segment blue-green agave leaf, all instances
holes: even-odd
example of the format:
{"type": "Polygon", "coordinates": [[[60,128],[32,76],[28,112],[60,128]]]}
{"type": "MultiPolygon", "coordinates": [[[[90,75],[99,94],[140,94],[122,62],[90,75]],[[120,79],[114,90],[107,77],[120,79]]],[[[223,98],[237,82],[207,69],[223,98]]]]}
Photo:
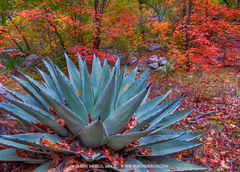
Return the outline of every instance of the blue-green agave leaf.
{"type": "Polygon", "coordinates": [[[115,150],[116,151],[121,149],[128,144],[137,140],[142,137],[146,136],[147,135],[154,130],[146,130],[144,131],[136,132],[124,134],[120,134],[114,135],[109,138],[109,143],[108,143],[111,149],[115,150]]]}
{"type": "Polygon", "coordinates": [[[18,101],[6,96],[2,96],[10,102],[14,104],[26,112],[34,117],[38,120],[50,127],[50,128],[54,130],[59,134],[66,137],[67,136],[69,135],[68,131],[62,126],[57,122],[55,120],[53,116],[49,113],[39,108],[23,102],[18,101]]]}
{"type": "Polygon", "coordinates": [[[207,170],[207,168],[203,167],[188,163],[181,161],[176,160],[168,157],[149,157],[150,160],[151,158],[151,160],[156,162],[160,162],[160,163],[165,165],[168,166],[169,169],[173,169],[173,171],[188,171],[203,170],[207,170]]]}
{"type": "Polygon", "coordinates": [[[165,128],[181,120],[190,114],[194,109],[187,109],[189,110],[180,111],[166,117],[159,122],[155,125],[153,125],[160,128],[154,132],[156,132],[165,128]]]}
{"type": "Polygon", "coordinates": [[[64,97],[66,98],[66,102],[69,107],[73,111],[86,123],[89,121],[87,116],[87,112],[85,107],[83,103],[76,93],[75,92],[73,88],[66,77],[61,73],[60,69],[59,69],[53,64],[52,64],[54,71],[55,74],[57,79],[60,84],[61,87],[63,91],[64,97]]]}
{"type": "Polygon", "coordinates": [[[37,151],[29,148],[27,145],[14,142],[14,141],[7,140],[2,138],[0,138],[0,145],[1,145],[17,149],[20,149],[32,152],[35,152],[44,154],[48,154],[47,152],[37,151]]]}
{"type": "Polygon", "coordinates": [[[80,73],[73,62],[72,61],[64,51],[64,54],[66,59],[68,72],[70,80],[72,85],[75,90],[76,93],[80,92],[78,91],[81,90],[83,89],[80,80],[81,82],[80,73]]]}
{"type": "Polygon", "coordinates": [[[88,71],[86,64],[85,62],[84,65],[84,71],[83,71],[84,73],[82,74],[83,78],[83,85],[82,100],[85,106],[88,113],[88,114],[92,114],[94,109],[94,96],[92,82],[89,74],[88,71]]]}
{"type": "Polygon", "coordinates": [[[202,143],[197,143],[185,141],[177,140],[169,140],[171,141],[167,141],[151,145],[147,147],[151,148],[152,154],[148,155],[138,155],[141,156],[162,156],[178,152],[195,147],[202,145],[202,143]]]}
{"type": "Polygon", "coordinates": [[[102,92],[99,96],[95,105],[93,114],[91,116],[92,119],[95,120],[100,116],[100,119],[103,121],[109,116],[112,111],[114,105],[114,101],[116,89],[115,84],[115,75],[113,75],[112,78],[102,92]]]}
{"type": "Polygon", "coordinates": [[[100,147],[100,146],[108,143],[108,138],[107,133],[103,125],[99,119],[95,121],[87,126],[86,126],[80,131],[79,136],[83,144],[87,147],[95,148],[100,147]]]}
{"type": "Polygon", "coordinates": [[[49,161],[45,163],[38,167],[39,168],[34,169],[34,171],[32,172],[48,172],[50,166],[52,162],[53,161],[49,161]]]}
{"type": "Polygon", "coordinates": [[[102,70],[100,62],[98,58],[96,58],[95,54],[93,58],[92,68],[91,79],[93,88],[94,96],[94,102],[96,102],[97,96],[97,94],[101,78],[102,74],[102,70]]]}
{"type": "Polygon", "coordinates": [[[140,116],[148,112],[154,108],[162,102],[172,91],[172,89],[168,91],[168,92],[161,96],[155,98],[142,105],[141,107],[137,109],[136,114],[136,116],[140,116]]]}
{"type": "Polygon", "coordinates": [[[125,103],[123,104],[115,111],[110,115],[108,117],[104,122],[104,124],[106,128],[109,135],[113,135],[119,133],[124,129],[134,113],[138,107],[141,103],[147,92],[149,88],[148,86],[147,89],[144,90],[138,94],[133,97],[125,103]]]}
{"type": "Polygon", "coordinates": [[[63,104],[59,103],[56,99],[53,98],[49,95],[40,90],[37,86],[36,88],[35,88],[38,92],[46,101],[50,105],[51,105],[59,117],[63,119],[71,132],[75,134],[79,134],[78,133],[85,125],[85,124],[80,117],[76,114],[70,109],[63,104]]]}
{"type": "Polygon", "coordinates": [[[10,148],[8,149],[0,150],[0,161],[11,161],[22,162],[36,164],[41,164],[45,162],[47,160],[41,159],[36,159],[28,158],[18,157],[17,152],[16,154],[16,149],[10,148]]]}

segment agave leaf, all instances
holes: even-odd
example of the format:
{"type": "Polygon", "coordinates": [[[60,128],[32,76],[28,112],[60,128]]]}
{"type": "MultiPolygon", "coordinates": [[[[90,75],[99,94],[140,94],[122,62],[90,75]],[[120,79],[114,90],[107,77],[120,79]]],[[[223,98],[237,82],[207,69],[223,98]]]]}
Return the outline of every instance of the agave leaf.
{"type": "MultiPolygon", "coordinates": [[[[53,69],[51,65],[43,59],[42,59],[45,65],[48,70],[53,81],[56,87],[55,91],[56,91],[59,97],[63,100],[64,98],[63,92],[61,88],[60,84],[57,79],[53,69]]],[[[47,59],[51,62],[50,58],[47,59]]]]}
{"type": "Polygon", "coordinates": [[[141,80],[142,81],[137,81],[132,84],[127,90],[126,88],[126,91],[121,94],[119,98],[117,103],[117,107],[118,107],[122,104],[129,100],[130,98],[139,93],[146,88],[147,84],[147,77],[149,76],[146,76],[146,77],[141,80]]]}
{"type": "MultiPolygon", "coordinates": [[[[174,103],[169,106],[164,108],[163,111],[165,111],[151,122],[149,127],[158,127],[163,119],[164,118],[166,118],[171,115],[168,114],[171,114],[175,112],[178,107],[179,107],[181,102],[184,98],[178,97],[180,98],[176,98],[175,101],[172,102],[174,103]]],[[[189,112],[191,113],[190,110],[189,112]]]]}
{"type": "Polygon", "coordinates": [[[44,154],[48,154],[47,152],[37,151],[29,148],[27,145],[14,142],[14,141],[7,140],[2,138],[0,138],[0,143],[1,145],[17,149],[20,149],[32,152],[35,152],[44,154]]]}
{"type": "Polygon", "coordinates": [[[132,85],[132,84],[135,80],[138,67],[137,67],[132,71],[123,79],[122,88],[124,88],[124,87],[132,85]]]}
{"type": "Polygon", "coordinates": [[[158,164],[153,161],[148,160],[146,159],[138,158],[138,160],[139,160],[149,168],[147,169],[149,169],[160,172],[170,172],[173,170],[168,169],[168,165],[164,164],[158,164]]]}
{"type": "Polygon", "coordinates": [[[106,59],[105,59],[103,67],[102,77],[101,78],[98,90],[97,98],[99,96],[105,87],[108,82],[109,82],[111,73],[109,65],[107,63],[106,59]]]}
{"type": "Polygon", "coordinates": [[[154,132],[154,136],[156,134],[162,135],[177,134],[184,134],[189,133],[193,130],[161,130],[155,133],[154,132]]]}
{"type": "Polygon", "coordinates": [[[118,77],[116,74],[116,80],[115,78],[116,82],[116,90],[115,100],[114,103],[115,101],[114,105],[115,103],[114,108],[116,109],[117,104],[116,104],[118,100],[119,96],[122,86],[122,84],[124,77],[126,69],[127,66],[125,65],[120,74],[119,75],[118,77]]]}
{"type": "Polygon", "coordinates": [[[92,68],[91,79],[93,88],[94,96],[94,102],[96,102],[97,96],[97,92],[99,87],[100,81],[102,74],[102,70],[101,65],[99,61],[99,58],[98,60],[94,54],[92,68]]]}
{"type": "Polygon", "coordinates": [[[106,157],[106,155],[101,155],[103,154],[99,153],[92,156],[93,157],[88,157],[83,154],[80,155],[88,162],[96,161],[101,159],[105,159],[106,157]]]}
{"type": "Polygon", "coordinates": [[[19,83],[20,86],[34,98],[42,108],[43,109],[47,110],[49,107],[48,105],[35,90],[28,82],[16,77],[12,75],[11,76],[15,81],[19,83]]]}
{"type": "Polygon", "coordinates": [[[7,91],[9,93],[15,98],[25,102],[25,103],[29,103],[30,104],[36,106],[40,108],[45,108],[39,104],[33,97],[25,94],[20,93],[10,90],[7,89],[3,87],[5,91],[7,91]]]}
{"type": "Polygon", "coordinates": [[[49,105],[51,105],[59,117],[63,119],[68,127],[72,133],[77,134],[83,128],[85,124],[80,117],[76,114],[70,109],[64,105],[60,103],[49,95],[45,93],[38,88],[37,87],[35,88],[42,97],[47,101],[49,105]]]}
{"type": "Polygon", "coordinates": [[[143,91],[133,97],[125,103],[123,104],[115,111],[110,115],[108,117],[104,122],[104,126],[105,126],[107,130],[109,135],[113,135],[118,133],[122,131],[126,126],[129,121],[136,110],[141,103],[147,92],[149,88],[148,86],[147,89],[143,90],[143,91]]]}
{"type": "Polygon", "coordinates": [[[37,164],[41,164],[45,162],[47,160],[41,159],[36,159],[28,158],[18,157],[17,152],[16,154],[16,149],[10,148],[8,149],[0,150],[0,161],[16,161],[28,163],[37,164]]]}
{"type": "Polygon", "coordinates": [[[171,115],[168,116],[163,119],[155,125],[153,126],[158,127],[160,127],[155,131],[154,132],[154,133],[167,127],[181,120],[190,114],[194,109],[187,109],[189,110],[180,111],[171,115]]]}
{"type": "Polygon", "coordinates": [[[47,137],[52,144],[58,143],[56,142],[58,141],[62,141],[62,139],[61,138],[57,136],[52,134],[42,133],[27,133],[25,134],[6,135],[1,135],[1,137],[7,140],[13,141],[17,143],[24,144],[29,146],[38,147],[43,149],[50,150],[67,154],[71,154],[75,152],[69,150],[63,149],[59,149],[52,147],[41,144],[40,143],[41,138],[43,137],[46,139],[47,137]]]}
{"type": "Polygon", "coordinates": [[[34,171],[32,172],[47,172],[52,162],[53,161],[49,161],[45,163],[38,167],[39,168],[34,169],[34,171]]]}
{"type": "Polygon", "coordinates": [[[78,58],[79,70],[82,75],[84,68],[84,63],[81,56],[80,55],[78,51],[77,52],[78,58]]]}
{"type": "Polygon", "coordinates": [[[170,113],[173,111],[175,111],[175,107],[179,107],[178,106],[182,99],[183,98],[179,97],[166,103],[158,106],[144,114],[137,118],[137,120],[140,122],[135,127],[130,130],[130,132],[139,131],[144,127],[151,122],[152,122],[150,126],[148,127],[154,127],[154,124],[160,121],[170,113]]]}
{"type": "Polygon", "coordinates": [[[136,132],[124,134],[120,134],[114,135],[109,138],[109,143],[108,143],[111,149],[115,150],[116,151],[121,149],[128,144],[137,140],[142,137],[146,136],[147,135],[154,130],[146,130],[144,131],[136,132]]]}
{"type": "Polygon", "coordinates": [[[142,163],[142,162],[135,158],[126,158],[125,161],[125,167],[122,169],[118,169],[122,172],[128,172],[136,168],[136,172],[149,172],[149,171],[146,167],[146,165],[142,163]]]}
{"type": "Polygon", "coordinates": [[[150,157],[148,158],[156,162],[160,162],[161,164],[165,164],[170,169],[174,169],[174,171],[188,171],[203,170],[207,170],[207,168],[203,167],[188,163],[181,161],[176,160],[171,158],[165,157],[150,157]]]}
{"type": "Polygon", "coordinates": [[[188,149],[198,146],[202,145],[202,143],[197,143],[185,141],[177,140],[169,140],[171,141],[167,141],[160,143],[154,144],[148,147],[151,148],[152,154],[148,155],[138,155],[141,156],[162,156],[178,152],[188,149]]]}
{"type": "Polygon", "coordinates": [[[48,126],[52,129],[56,131],[59,134],[66,137],[67,136],[69,135],[68,131],[62,126],[57,122],[55,121],[53,116],[47,112],[39,108],[23,102],[18,101],[6,96],[2,96],[10,102],[14,104],[40,121],[48,126]]]}
{"type": "Polygon", "coordinates": [[[83,78],[83,85],[82,100],[85,106],[88,113],[88,114],[92,114],[94,109],[94,97],[93,88],[90,76],[88,72],[88,70],[85,62],[84,64],[84,73],[82,74],[83,78]]]}
{"type": "Polygon", "coordinates": [[[152,88],[150,88],[147,93],[142,102],[141,103],[140,107],[144,104],[145,104],[150,93],[151,89],[152,88]]]}
{"type": "Polygon", "coordinates": [[[138,149],[138,148],[145,147],[155,144],[170,140],[178,138],[182,135],[184,134],[173,134],[165,135],[161,135],[153,134],[155,135],[150,135],[140,138],[140,144],[137,146],[126,149],[127,152],[138,149]]]}
{"type": "Polygon", "coordinates": [[[82,142],[85,146],[93,148],[96,148],[100,146],[108,143],[108,137],[105,129],[103,125],[99,119],[95,121],[87,126],[84,127],[79,134],[82,142]]]}
{"type": "Polygon", "coordinates": [[[38,120],[26,112],[14,105],[7,103],[0,102],[0,109],[2,109],[12,116],[18,119],[19,120],[25,125],[33,127],[42,132],[46,132],[45,131],[41,129],[32,123],[33,122],[39,121],[38,120]]]}
{"type": "Polygon", "coordinates": [[[88,122],[87,112],[85,107],[83,103],[77,95],[66,77],[61,73],[60,69],[59,69],[53,64],[51,64],[54,70],[54,72],[58,81],[59,82],[61,87],[63,91],[64,97],[65,95],[67,105],[85,122],[88,122]]]}
{"type": "Polygon", "coordinates": [[[60,99],[59,98],[57,94],[56,95],[54,91],[50,90],[47,88],[43,86],[39,83],[30,77],[26,75],[19,70],[18,71],[27,81],[35,90],[36,91],[37,91],[37,93],[41,98],[42,99],[44,100],[45,103],[46,101],[46,105],[47,103],[46,100],[43,99],[41,96],[36,89],[37,88],[41,90],[47,94],[50,95],[56,99],[60,99]]]}
{"type": "Polygon", "coordinates": [[[94,111],[92,115],[91,116],[93,120],[96,120],[100,115],[100,119],[103,121],[108,117],[112,110],[113,105],[114,101],[116,88],[115,87],[115,73],[112,77],[112,78],[102,92],[98,98],[94,108],[94,111]]]}
{"type": "Polygon", "coordinates": [[[155,98],[142,105],[141,107],[137,109],[136,114],[136,116],[140,116],[148,112],[154,108],[164,100],[165,100],[165,99],[172,91],[172,89],[170,90],[165,94],[161,96],[155,98]]]}
{"type": "Polygon", "coordinates": [[[185,134],[181,136],[175,139],[179,140],[186,141],[191,141],[195,139],[204,135],[205,134],[185,134]]]}
{"type": "Polygon", "coordinates": [[[80,73],[73,62],[72,61],[64,51],[64,54],[66,59],[68,72],[72,86],[73,86],[76,92],[76,93],[80,91],[78,90],[82,90],[82,86],[80,82],[81,81],[80,78],[80,73]]]}

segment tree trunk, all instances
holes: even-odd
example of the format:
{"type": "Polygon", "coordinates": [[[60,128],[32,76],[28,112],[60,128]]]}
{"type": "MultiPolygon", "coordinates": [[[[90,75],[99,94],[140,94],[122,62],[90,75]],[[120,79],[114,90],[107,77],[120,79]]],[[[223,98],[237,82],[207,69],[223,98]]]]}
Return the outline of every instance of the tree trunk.
{"type": "MultiPolygon", "coordinates": [[[[188,13],[186,24],[186,38],[185,47],[185,51],[188,51],[190,42],[189,27],[188,27],[190,24],[191,15],[192,11],[192,4],[193,4],[192,0],[189,0],[188,13]]],[[[190,59],[188,54],[186,55],[187,61],[187,65],[186,63],[187,69],[189,72],[191,68],[191,64],[190,59]]]]}
{"type": "Polygon", "coordinates": [[[105,10],[107,0],[103,0],[103,3],[102,1],[101,5],[99,9],[99,0],[95,0],[94,2],[95,18],[95,24],[96,30],[95,34],[94,39],[93,49],[99,49],[101,41],[100,34],[101,36],[101,29],[102,15],[104,12],[104,8],[105,10]]]}

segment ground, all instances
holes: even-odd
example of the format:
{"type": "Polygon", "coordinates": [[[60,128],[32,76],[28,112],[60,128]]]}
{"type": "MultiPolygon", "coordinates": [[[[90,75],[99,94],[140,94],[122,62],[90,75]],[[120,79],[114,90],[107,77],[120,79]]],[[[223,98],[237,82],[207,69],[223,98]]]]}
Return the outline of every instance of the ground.
{"type": "MultiPolygon", "coordinates": [[[[202,146],[188,151],[182,152],[175,156],[178,158],[192,163],[211,168],[209,171],[226,171],[231,170],[236,171],[240,170],[240,149],[239,145],[240,141],[240,128],[239,124],[240,118],[240,74],[239,70],[231,68],[213,68],[209,71],[205,71],[197,74],[177,71],[166,76],[166,74],[153,71],[149,79],[149,83],[152,83],[152,87],[150,97],[150,99],[163,94],[169,89],[174,88],[174,90],[168,99],[174,98],[179,95],[186,95],[186,97],[179,109],[180,110],[191,108],[196,108],[194,112],[187,118],[186,118],[170,128],[179,129],[192,129],[192,133],[201,133],[206,134],[197,141],[206,142],[202,146]]],[[[7,82],[3,82],[2,84],[11,90],[22,91],[22,90],[7,74],[7,82]]],[[[31,77],[35,75],[35,79],[39,79],[39,75],[35,74],[31,74],[31,77]]]]}

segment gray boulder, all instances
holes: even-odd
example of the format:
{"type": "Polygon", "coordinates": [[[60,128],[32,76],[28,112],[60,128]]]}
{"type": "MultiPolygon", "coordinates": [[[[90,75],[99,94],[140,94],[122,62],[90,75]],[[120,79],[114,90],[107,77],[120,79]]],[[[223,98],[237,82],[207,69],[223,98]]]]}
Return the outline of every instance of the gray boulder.
{"type": "Polygon", "coordinates": [[[148,48],[149,51],[151,52],[159,50],[165,50],[165,46],[161,44],[155,43],[153,44],[151,44],[148,48]]]}
{"type": "Polygon", "coordinates": [[[132,65],[138,61],[139,60],[135,57],[130,57],[128,63],[130,65],[132,65]]]}
{"type": "Polygon", "coordinates": [[[166,58],[164,57],[160,57],[159,60],[159,66],[164,66],[168,64],[168,62],[166,58]]]}
{"type": "Polygon", "coordinates": [[[43,63],[42,62],[41,57],[40,56],[35,54],[30,54],[32,55],[27,56],[26,60],[23,62],[23,64],[26,68],[27,69],[32,69],[32,67],[36,65],[37,64],[43,63]]]}
{"type": "Polygon", "coordinates": [[[146,60],[146,62],[147,64],[158,63],[159,61],[158,57],[156,56],[158,55],[154,55],[152,56],[146,60]]]}

